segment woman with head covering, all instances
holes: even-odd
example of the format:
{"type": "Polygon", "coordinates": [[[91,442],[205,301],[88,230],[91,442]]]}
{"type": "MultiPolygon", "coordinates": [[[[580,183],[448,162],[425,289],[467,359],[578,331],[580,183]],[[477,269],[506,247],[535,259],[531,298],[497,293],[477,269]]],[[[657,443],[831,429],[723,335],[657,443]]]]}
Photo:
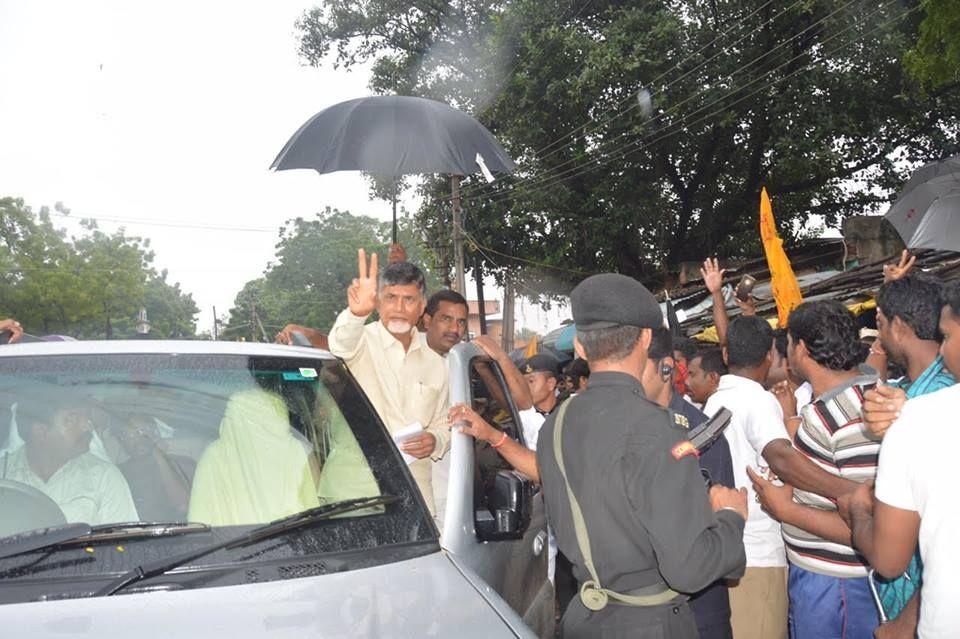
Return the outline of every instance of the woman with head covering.
{"type": "Polygon", "coordinates": [[[229,400],[220,428],[220,438],[208,446],[198,462],[190,501],[188,520],[218,526],[262,524],[318,505],[316,481],[310,467],[308,452],[291,431],[287,406],[281,397],[259,388],[238,391],[229,400]]]}

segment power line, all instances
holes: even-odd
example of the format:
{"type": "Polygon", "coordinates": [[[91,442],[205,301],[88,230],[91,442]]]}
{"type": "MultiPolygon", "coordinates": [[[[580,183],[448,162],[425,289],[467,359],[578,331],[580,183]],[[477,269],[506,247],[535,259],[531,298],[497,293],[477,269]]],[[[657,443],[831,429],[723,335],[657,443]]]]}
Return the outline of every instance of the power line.
{"type": "Polygon", "coordinates": [[[207,225],[188,222],[178,222],[167,220],[154,220],[143,218],[126,218],[107,216],[74,215],[58,212],[50,212],[50,214],[76,221],[91,220],[136,225],[168,227],[173,228],[186,228],[198,230],[269,233],[277,233],[279,229],[275,228],[266,228],[212,225],[207,225]]]}
{"type": "MultiPolygon", "coordinates": [[[[533,260],[502,252],[491,248],[482,244],[473,236],[461,227],[461,231],[473,247],[486,256],[486,252],[493,253],[512,260],[525,263],[542,268],[566,272],[579,275],[584,275],[589,276],[597,273],[575,269],[571,269],[533,260]]],[[[490,262],[499,267],[500,265],[495,262],[491,258],[490,262]]]]}
{"type": "MultiPolygon", "coordinates": [[[[748,98],[804,71],[812,62],[802,66],[789,74],[761,86],[748,94],[721,108],[693,121],[685,122],[687,118],[697,114],[741,91],[760,80],[791,64],[807,54],[801,53],[784,63],[743,86],[734,88],[726,94],[688,114],[658,132],[662,134],[648,141],[645,136],[607,152],[608,158],[593,158],[580,165],[572,167],[556,175],[532,179],[529,183],[521,183],[506,190],[495,192],[487,198],[488,203],[502,201],[514,194],[529,194],[541,192],[548,188],[570,180],[583,174],[588,170],[599,167],[637,152],[692,126],[706,121],[748,98]],[[663,132],[675,127],[674,131],[663,132]]],[[[918,9],[919,5],[910,9],[867,32],[864,37],[893,22],[902,18],[918,9]]],[[[853,39],[824,55],[831,55],[862,40],[862,37],[853,39]]],[[[826,43],[857,26],[854,25],[838,32],[820,44],[826,43]]],[[[887,6],[885,4],[867,16],[870,17],[887,6]]],[[[898,0],[889,0],[888,6],[898,0]]]]}
{"type": "MultiPolygon", "coordinates": [[[[511,190],[521,190],[526,186],[531,186],[551,180],[578,168],[577,165],[560,172],[561,168],[579,162],[575,157],[545,171],[539,175],[521,179],[514,185],[507,187],[507,191],[497,191],[495,186],[480,186],[478,191],[471,191],[470,187],[465,187],[463,193],[464,197],[484,197],[493,194],[499,195],[511,190]]],[[[725,79],[732,79],[761,60],[806,34],[855,2],[857,0],[849,0],[829,14],[809,25],[803,30],[769,50],[742,65],[730,73],[725,75],[725,79]]],[[[707,103],[691,113],[681,116],[681,121],[759,81],[807,54],[802,52],[783,64],[754,78],[745,85],[731,89],[728,93],[707,103]]],[[[682,106],[710,90],[707,86],[697,91],[678,103],[673,105],[657,117],[662,118],[678,110],[682,106]]],[[[622,138],[630,134],[625,131],[614,137],[601,143],[594,152],[606,152],[622,138]]],[[[826,42],[857,26],[853,25],[840,31],[823,42],[826,42]]],[[[666,84],[665,90],[693,71],[693,69],[676,80],[666,84]]],[[[654,121],[655,117],[651,116],[640,123],[647,124],[654,121]]],[[[636,103],[620,115],[624,115],[639,105],[636,103]]],[[[541,161],[562,149],[558,149],[540,159],[541,161]]],[[[627,146],[640,142],[643,138],[627,143],[627,146]]],[[[882,4],[872,15],[885,8],[882,4]]],[[[588,160],[582,167],[589,164],[595,160],[588,160]]],[[[893,4],[894,0],[890,0],[886,5],[893,4]]],[[[677,123],[671,123],[667,128],[674,126],[677,123]]],[[[620,149],[614,148],[612,153],[620,149]]],[[[595,130],[599,129],[599,123],[595,130]]]]}
{"type": "MultiPolygon", "coordinates": [[[[628,96],[603,112],[594,120],[583,125],[541,148],[533,151],[532,155],[537,156],[549,149],[579,132],[594,124],[596,131],[602,125],[638,107],[639,103],[635,99],[635,94],[631,91],[628,96]],[[634,101],[633,105],[624,111],[600,122],[600,119],[613,111],[617,110],[628,101],[634,101]]],[[[678,78],[669,82],[660,92],[664,92],[668,88],[710,62],[729,48],[738,44],[753,32],[770,24],[776,19],[806,1],[798,0],[789,7],[744,35],[732,44],[726,46],[709,58],[698,64],[678,78]]],[[[697,54],[691,53],[672,67],[644,85],[653,87],[661,80],[693,58],[697,54]]],[[[745,17],[736,22],[737,28],[773,2],[769,0],[745,17]]],[[[731,28],[722,32],[702,49],[708,50],[722,38],[735,29],[731,28]]],[[[538,159],[545,159],[558,151],[554,151],[538,159]]],[[[579,68],[585,66],[585,61],[579,68]]]]}

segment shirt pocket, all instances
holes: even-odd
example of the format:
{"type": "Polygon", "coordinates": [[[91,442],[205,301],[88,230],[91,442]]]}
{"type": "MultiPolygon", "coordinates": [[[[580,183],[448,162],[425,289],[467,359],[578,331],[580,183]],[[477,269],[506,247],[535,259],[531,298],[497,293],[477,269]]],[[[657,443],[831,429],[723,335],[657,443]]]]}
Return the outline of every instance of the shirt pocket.
{"type": "Polygon", "coordinates": [[[430,422],[436,412],[438,404],[444,400],[441,387],[433,386],[425,382],[417,382],[414,387],[413,397],[415,398],[413,408],[422,425],[426,428],[430,426],[430,422]]]}

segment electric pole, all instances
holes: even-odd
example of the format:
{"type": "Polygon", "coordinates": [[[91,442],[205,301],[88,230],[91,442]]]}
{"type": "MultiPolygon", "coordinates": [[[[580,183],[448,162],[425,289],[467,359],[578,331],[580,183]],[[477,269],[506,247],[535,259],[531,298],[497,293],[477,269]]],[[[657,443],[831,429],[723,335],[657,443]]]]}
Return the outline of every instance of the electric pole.
{"type": "Polygon", "coordinates": [[[465,269],[464,260],[462,224],[460,205],[460,176],[454,174],[451,179],[454,257],[455,274],[454,285],[454,289],[466,298],[465,278],[464,269],[465,269]]]}

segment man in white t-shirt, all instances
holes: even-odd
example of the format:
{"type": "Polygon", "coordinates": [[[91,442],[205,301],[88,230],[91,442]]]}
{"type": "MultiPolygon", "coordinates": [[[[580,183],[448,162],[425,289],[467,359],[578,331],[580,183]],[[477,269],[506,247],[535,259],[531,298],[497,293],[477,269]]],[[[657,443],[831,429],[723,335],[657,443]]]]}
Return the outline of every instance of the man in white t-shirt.
{"type": "MultiPolygon", "coordinates": [[[[728,328],[728,346],[724,349],[730,373],[720,377],[719,386],[704,405],[704,412],[711,417],[724,407],[732,411],[732,420],[725,433],[730,449],[736,485],[747,489],[749,503],[754,504],[755,495],[746,471],[747,465],[765,474],[769,465],[762,454],[771,442],[787,439],[780,406],[763,385],[772,362],[773,334],[767,323],[756,318],[737,318],[728,328]]],[[[746,573],[729,591],[732,631],[738,639],[785,639],[787,635],[787,564],[779,524],[760,508],[750,508],[744,531],[744,544],[747,562],[746,573]]]]}
{"type": "MultiPolygon", "coordinates": [[[[943,639],[956,637],[960,631],[960,608],[957,604],[956,582],[960,569],[960,503],[956,496],[956,479],[952,471],[956,456],[950,444],[955,436],[956,424],[944,417],[954,414],[960,406],[960,384],[906,401],[899,418],[885,434],[882,444],[874,496],[867,484],[838,501],[840,513],[852,528],[854,544],[878,573],[889,578],[898,577],[907,567],[918,541],[923,565],[923,584],[918,635],[921,639],[943,639]]],[[[960,373],[960,283],[954,282],[944,288],[945,305],[940,315],[940,329],[944,337],[941,352],[947,369],[956,376],[960,373]]]]}

